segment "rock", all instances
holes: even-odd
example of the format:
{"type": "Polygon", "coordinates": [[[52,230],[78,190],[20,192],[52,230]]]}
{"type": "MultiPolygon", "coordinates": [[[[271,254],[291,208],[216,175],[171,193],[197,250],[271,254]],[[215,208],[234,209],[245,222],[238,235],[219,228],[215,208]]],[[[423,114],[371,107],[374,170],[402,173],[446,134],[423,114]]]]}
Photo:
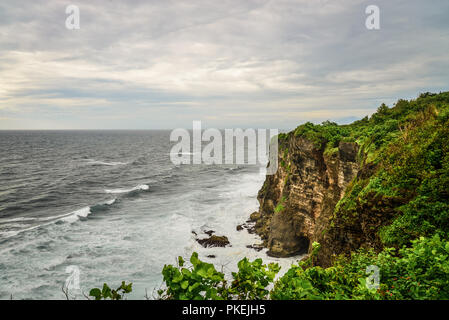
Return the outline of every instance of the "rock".
{"type": "Polygon", "coordinates": [[[243,226],[241,225],[237,225],[236,230],[239,231],[243,230],[243,226]]]}
{"type": "Polygon", "coordinates": [[[208,238],[202,239],[197,239],[197,242],[206,248],[209,247],[224,247],[230,244],[230,243],[227,237],[225,236],[220,236],[212,235],[208,238]]]}
{"type": "Polygon", "coordinates": [[[205,231],[203,232],[209,236],[212,236],[213,233],[215,233],[215,231],[211,230],[207,231],[205,231]]]}
{"type": "Polygon", "coordinates": [[[260,217],[260,213],[257,211],[253,212],[250,216],[250,217],[249,221],[253,221],[253,222],[258,220],[260,217]]]}
{"type": "Polygon", "coordinates": [[[356,144],[348,142],[340,142],[339,145],[339,157],[342,161],[347,162],[356,162],[358,148],[356,144]]]}
{"type": "Polygon", "coordinates": [[[206,257],[211,258],[215,258],[217,256],[213,255],[209,255],[206,257]]]}
{"type": "Polygon", "coordinates": [[[262,244],[255,244],[251,245],[248,245],[245,247],[256,250],[257,252],[261,251],[264,247],[264,245],[262,244]]]}
{"type": "Polygon", "coordinates": [[[249,234],[254,234],[256,231],[255,226],[249,226],[248,225],[247,230],[249,234]]]}

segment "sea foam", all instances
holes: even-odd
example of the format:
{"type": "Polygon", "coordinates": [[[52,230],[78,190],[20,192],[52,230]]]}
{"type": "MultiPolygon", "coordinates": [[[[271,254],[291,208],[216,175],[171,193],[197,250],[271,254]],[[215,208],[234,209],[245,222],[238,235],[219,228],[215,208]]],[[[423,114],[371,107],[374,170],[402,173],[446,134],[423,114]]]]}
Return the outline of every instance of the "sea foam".
{"type": "Polygon", "coordinates": [[[117,189],[105,189],[105,191],[106,193],[115,194],[127,193],[135,191],[145,191],[149,190],[149,186],[145,184],[144,184],[128,189],[121,188],[117,189]]]}

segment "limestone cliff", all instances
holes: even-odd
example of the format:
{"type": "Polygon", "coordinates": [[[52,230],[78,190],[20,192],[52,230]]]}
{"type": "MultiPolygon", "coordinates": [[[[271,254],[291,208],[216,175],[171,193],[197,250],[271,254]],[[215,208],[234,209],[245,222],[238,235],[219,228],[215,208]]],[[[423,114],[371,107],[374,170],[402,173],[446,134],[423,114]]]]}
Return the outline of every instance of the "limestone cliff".
{"type": "Polygon", "coordinates": [[[259,213],[251,217],[256,221],[256,231],[262,238],[269,249],[268,254],[273,256],[284,257],[307,252],[314,241],[322,242],[325,231],[328,226],[336,204],[341,199],[348,184],[357,174],[359,170],[357,159],[358,147],[356,143],[350,143],[340,142],[337,149],[324,151],[324,145],[322,147],[302,136],[295,136],[293,132],[279,139],[279,167],[276,175],[268,176],[258,195],[260,206],[259,213]]]}

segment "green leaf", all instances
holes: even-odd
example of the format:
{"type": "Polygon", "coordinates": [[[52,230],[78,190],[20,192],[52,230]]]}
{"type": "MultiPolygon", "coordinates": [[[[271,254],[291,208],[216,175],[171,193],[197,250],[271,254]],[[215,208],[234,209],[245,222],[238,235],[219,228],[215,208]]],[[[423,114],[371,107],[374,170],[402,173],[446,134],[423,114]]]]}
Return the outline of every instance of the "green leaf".
{"type": "Polygon", "coordinates": [[[198,264],[202,263],[201,262],[198,258],[198,254],[197,252],[193,252],[191,257],[190,260],[190,261],[195,268],[198,264]]]}
{"type": "Polygon", "coordinates": [[[189,285],[189,281],[185,280],[187,281],[183,281],[181,284],[181,288],[185,290],[189,285]]]}
{"type": "Polygon", "coordinates": [[[189,286],[188,291],[191,292],[200,286],[200,283],[197,282],[193,284],[194,285],[189,286]]]}
{"type": "Polygon", "coordinates": [[[104,283],[101,294],[102,294],[103,298],[107,298],[111,297],[111,290],[109,286],[105,283],[104,283]]]}
{"type": "Polygon", "coordinates": [[[94,288],[90,290],[89,295],[94,297],[97,298],[97,297],[101,298],[101,290],[97,288],[94,288]]]}

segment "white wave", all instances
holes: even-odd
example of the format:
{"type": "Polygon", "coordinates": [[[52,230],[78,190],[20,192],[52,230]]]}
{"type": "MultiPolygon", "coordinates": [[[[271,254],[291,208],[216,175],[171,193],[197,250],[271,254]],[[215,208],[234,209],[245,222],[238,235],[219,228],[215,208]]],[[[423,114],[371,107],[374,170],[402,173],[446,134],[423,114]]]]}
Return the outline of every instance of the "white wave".
{"type": "MultiPolygon", "coordinates": [[[[8,223],[5,225],[12,228],[16,228],[26,226],[26,224],[15,224],[9,222],[28,221],[30,220],[37,221],[35,220],[45,222],[28,228],[24,228],[20,230],[12,230],[4,231],[0,232],[0,236],[3,238],[9,238],[17,235],[23,232],[32,230],[41,227],[49,225],[57,221],[62,221],[70,223],[76,222],[81,218],[86,218],[91,212],[91,208],[92,207],[88,206],[68,213],[55,216],[46,217],[38,218],[28,218],[22,217],[1,221],[1,223],[8,223]]],[[[100,205],[111,205],[115,203],[117,199],[115,198],[98,204],[100,205]]]]}
{"type": "MultiPolygon", "coordinates": [[[[23,232],[29,231],[49,224],[49,223],[45,223],[45,224],[33,226],[31,227],[18,230],[10,231],[11,230],[7,231],[0,232],[0,236],[5,239],[13,237],[23,232]]],[[[53,222],[49,222],[51,223],[53,222]]]]}
{"type": "Polygon", "coordinates": [[[112,199],[103,203],[103,204],[110,205],[114,204],[115,203],[117,199],[115,198],[113,199],[112,199]]]}
{"type": "Polygon", "coordinates": [[[149,186],[145,184],[142,184],[130,189],[105,189],[105,192],[108,193],[115,194],[126,193],[134,191],[140,190],[144,191],[149,190],[149,186]]]}
{"type": "Polygon", "coordinates": [[[54,222],[59,220],[69,222],[73,222],[77,221],[80,217],[87,217],[87,216],[90,212],[90,207],[86,207],[79,209],[72,212],[60,215],[47,217],[37,219],[40,221],[48,221],[53,220],[50,222],[54,222]]]}
{"type": "Polygon", "coordinates": [[[124,162],[108,162],[95,160],[91,160],[86,164],[93,165],[99,165],[110,166],[125,165],[129,163],[124,162]]]}
{"type": "Polygon", "coordinates": [[[2,231],[4,232],[0,232],[1,237],[6,239],[9,238],[13,237],[20,233],[20,231],[2,231]]]}
{"type": "MultiPolygon", "coordinates": [[[[42,223],[28,228],[24,228],[20,230],[11,230],[0,232],[0,235],[7,238],[18,234],[22,232],[31,230],[33,229],[51,224],[57,221],[63,221],[71,223],[77,221],[81,218],[86,218],[91,212],[91,208],[95,206],[87,206],[68,213],[63,214],[54,216],[35,218],[20,217],[16,218],[6,219],[0,220],[0,223],[8,227],[12,228],[16,228],[20,227],[27,226],[27,224],[21,224],[16,222],[35,221],[41,221],[45,223],[42,223]]],[[[113,197],[113,199],[98,203],[97,205],[111,205],[115,203],[117,199],[113,197]]]]}
{"type": "Polygon", "coordinates": [[[10,223],[6,224],[6,227],[10,229],[19,229],[25,227],[23,226],[28,226],[27,224],[19,223],[10,223]]]}
{"type": "Polygon", "coordinates": [[[20,222],[31,221],[36,220],[36,218],[26,217],[17,217],[19,218],[4,219],[0,219],[0,223],[5,223],[16,222],[20,222]]]}
{"type": "Polygon", "coordinates": [[[89,207],[84,207],[68,214],[64,217],[60,218],[59,220],[71,223],[76,221],[80,219],[81,218],[86,218],[91,212],[91,208],[89,207]]]}

